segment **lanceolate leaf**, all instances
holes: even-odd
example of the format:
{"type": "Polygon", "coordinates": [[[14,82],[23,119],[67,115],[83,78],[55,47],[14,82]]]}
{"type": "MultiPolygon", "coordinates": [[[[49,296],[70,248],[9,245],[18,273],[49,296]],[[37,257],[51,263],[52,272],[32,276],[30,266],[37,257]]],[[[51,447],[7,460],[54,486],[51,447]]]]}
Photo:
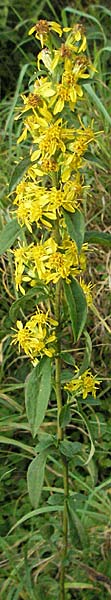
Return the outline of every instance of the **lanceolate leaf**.
{"type": "Polygon", "coordinates": [[[13,220],[6,224],[2,231],[0,233],[0,255],[1,255],[9,249],[10,249],[13,244],[15,240],[18,236],[21,230],[21,228],[16,219],[13,219],[13,220]]]}
{"type": "Polygon", "coordinates": [[[11,193],[16,187],[21,180],[23,176],[30,164],[30,159],[28,156],[28,158],[21,160],[20,163],[17,164],[12,173],[12,176],[9,185],[9,193],[11,193]]]}
{"type": "Polygon", "coordinates": [[[91,244],[100,245],[107,248],[111,248],[111,234],[109,233],[100,232],[96,232],[95,230],[91,231],[87,231],[85,232],[85,236],[84,240],[85,242],[89,242],[91,244]]]}
{"type": "Polygon", "coordinates": [[[84,241],[85,226],[84,217],[82,213],[80,211],[76,210],[75,213],[71,214],[70,212],[70,216],[65,210],[64,213],[65,221],[67,226],[68,232],[72,240],[73,240],[76,242],[79,252],[80,252],[82,245],[84,241]]]}
{"type": "Polygon", "coordinates": [[[27,476],[28,490],[31,503],[34,508],[38,508],[39,500],[40,498],[43,485],[44,477],[44,473],[47,455],[48,454],[41,453],[31,462],[28,468],[27,476]]]}
{"type": "Polygon", "coordinates": [[[72,327],[74,338],[75,342],[76,340],[76,334],[77,316],[76,305],[74,297],[71,289],[71,285],[68,285],[64,280],[64,287],[65,295],[68,306],[70,319],[71,319],[72,327]]]}
{"type": "Polygon", "coordinates": [[[84,328],[87,316],[87,305],[85,296],[83,291],[76,279],[73,279],[70,285],[66,284],[66,282],[64,282],[64,288],[66,299],[68,305],[70,318],[71,318],[72,327],[74,336],[74,340],[77,341],[79,338],[84,328]]]}
{"type": "Polygon", "coordinates": [[[51,389],[51,362],[49,358],[45,357],[45,358],[41,360],[37,366],[32,370],[26,381],[25,394],[25,400],[27,417],[31,428],[32,436],[35,437],[44,418],[46,411],[50,395],[51,389]]]}
{"type": "Polygon", "coordinates": [[[81,287],[77,281],[75,280],[77,279],[72,279],[71,285],[71,289],[76,305],[77,318],[76,329],[76,339],[78,340],[80,337],[85,325],[87,317],[87,304],[85,296],[83,291],[81,287]]]}

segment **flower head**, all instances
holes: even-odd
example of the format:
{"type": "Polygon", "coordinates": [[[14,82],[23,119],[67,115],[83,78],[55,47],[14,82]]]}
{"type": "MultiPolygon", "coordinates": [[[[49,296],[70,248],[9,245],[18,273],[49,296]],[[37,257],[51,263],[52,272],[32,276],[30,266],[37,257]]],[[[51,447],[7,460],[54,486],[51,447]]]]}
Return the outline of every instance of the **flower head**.
{"type": "Polygon", "coordinates": [[[54,354],[55,350],[51,344],[56,341],[56,336],[54,330],[50,333],[52,325],[55,328],[58,324],[56,320],[48,316],[48,313],[45,314],[40,312],[38,308],[36,313],[28,320],[24,327],[21,321],[17,321],[16,326],[17,324],[17,329],[15,334],[13,335],[12,344],[19,343],[19,352],[21,347],[25,353],[31,360],[34,365],[38,362],[38,357],[43,356],[44,354],[50,357],[54,354]]]}
{"type": "Polygon", "coordinates": [[[62,29],[60,25],[57,22],[44,20],[42,20],[42,19],[38,21],[35,26],[32,27],[29,31],[29,35],[33,34],[35,31],[35,37],[40,40],[42,48],[43,48],[44,44],[47,44],[50,32],[51,31],[52,31],[56,32],[61,38],[62,34],[62,29]]]}
{"type": "Polygon", "coordinates": [[[75,378],[73,379],[64,386],[65,389],[70,392],[74,392],[75,395],[81,395],[82,393],[83,399],[86,399],[88,395],[88,394],[92,394],[95,399],[96,397],[96,390],[99,384],[99,381],[95,379],[97,378],[91,373],[90,369],[86,370],[83,374],[79,376],[79,371],[78,367],[75,367],[75,378]]]}

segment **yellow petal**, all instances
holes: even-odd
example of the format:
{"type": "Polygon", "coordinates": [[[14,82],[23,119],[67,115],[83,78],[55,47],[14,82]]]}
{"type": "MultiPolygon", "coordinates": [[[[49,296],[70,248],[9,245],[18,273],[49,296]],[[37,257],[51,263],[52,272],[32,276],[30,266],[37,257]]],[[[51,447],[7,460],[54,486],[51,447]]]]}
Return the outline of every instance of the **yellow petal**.
{"type": "Polygon", "coordinates": [[[70,98],[72,102],[76,102],[76,96],[77,98],[76,90],[73,86],[70,91],[70,98]]]}
{"type": "Polygon", "coordinates": [[[36,160],[38,160],[38,159],[40,155],[40,150],[36,150],[38,151],[34,151],[31,156],[31,160],[32,162],[36,160]]]}
{"type": "Polygon", "coordinates": [[[54,108],[53,113],[55,115],[59,112],[61,112],[63,110],[64,106],[64,100],[60,98],[59,98],[54,108]]]}
{"type": "Polygon", "coordinates": [[[32,35],[34,32],[36,28],[34,25],[30,30],[29,29],[28,35],[32,35]]]}
{"type": "Polygon", "coordinates": [[[54,21],[49,21],[49,23],[51,27],[51,29],[57,33],[58,33],[58,34],[61,38],[62,34],[62,29],[60,25],[56,22],[55,21],[53,22],[54,21]]]}
{"type": "Polygon", "coordinates": [[[26,140],[27,136],[27,129],[26,126],[22,133],[19,137],[17,141],[17,144],[21,143],[21,141],[26,140]]]}
{"type": "Polygon", "coordinates": [[[83,52],[86,50],[87,46],[86,36],[84,34],[83,39],[83,40],[78,51],[78,53],[83,52]]]}

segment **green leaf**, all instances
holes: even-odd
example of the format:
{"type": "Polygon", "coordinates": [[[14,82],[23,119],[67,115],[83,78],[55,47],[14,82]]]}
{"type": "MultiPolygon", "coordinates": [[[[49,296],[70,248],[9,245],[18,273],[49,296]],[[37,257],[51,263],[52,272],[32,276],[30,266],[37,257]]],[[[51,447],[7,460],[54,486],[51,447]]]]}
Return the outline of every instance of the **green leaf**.
{"type": "Polygon", "coordinates": [[[87,304],[85,296],[83,291],[76,279],[73,279],[70,285],[65,282],[64,283],[64,288],[66,299],[68,305],[70,318],[71,318],[72,328],[73,329],[74,341],[78,340],[84,328],[87,316],[87,304]]]}
{"type": "Polygon", "coordinates": [[[85,529],[81,520],[78,516],[76,512],[74,504],[72,499],[70,497],[68,500],[68,504],[67,504],[69,520],[70,532],[72,544],[76,547],[76,543],[78,546],[78,544],[82,546],[82,548],[86,547],[87,546],[87,542],[85,529]]]}
{"type": "Polygon", "coordinates": [[[63,428],[65,428],[68,424],[70,422],[71,416],[70,406],[67,404],[65,404],[62,409],[60,413],[59,422],[60,422],[60,426],[63,428]]]}
{"type": "Polygon", "coordinates": [[[23,523],[32,518],[37,516],[49,513],[55,512],[59,512],[63,511],[63,504],[62,506],[60,505],[53,506],[47,505],[49,506],[43,506],[35,510],[33,510],[24,515],[21,519],[19,519],[16,523],[10,530],[8,533],[8,536],[13,531],[19,526],[23,523]]]}
{"type": "Polygon", "coordinates": [[[94,445],[91,431],[89,421],[88,419],[82,410],[82,409],[78,411],[77,410],[77,414],[82,418],[82,420],[86,427],[88,434],[88,435],[90,442],[90,450],[89,455],[87,460],[85,461],[84,466],[87,466],[90,462],[95,452],[95,447],[94,445]]]}
{"type": "Polygon", "coordinates": [[[79,442],[73,442],[66,440],[62,440],[64,441],[61,441],[59,446],[61,453],[67,457],[68,459],[73,458],[74,455],[81,451],[82,444],[79,442]]]}
{"type": "Polygon", "coordinates": [[[44,432],[44,433],[40,431],[40,434],[39,432],[38,437],[39,441],[36,446],[36,451],[40,453],[46,450],[51,446],[57,446],[57,440],[56,436],[49,434],[44,432]]]}
{"type": "Polygon", "coordinates": [[[28,490],[31,503],[34,508],[37,508],[38,506],[42,490],[44,478],[44,473],[47,456],[47,454],[41,453],[36,458],[35,457],[31,463],[28,468],[27,477],[28,490]]]}
{"type": "Polygon", "coordinates": [[[106,169],[104,167],[104,166],[98,158],[98,157],[92,155],[91,152],[87,152],[89,151],[85,152],[84,157],[88,162],[95,164],[100,168],[98,169],[102,169],[105,173],[106,169]]]}
{"type": "Polygon", "coordinates": [[[41,424],[43,421],[46,411],[50,395],[51,389],[51,362],[49,358],[45,357],[31,372],[26,381],[25,392],[25,400],[27,417],[31,428],[32,436],[35,437],[41,424]]]}
{"type": "Polygon", "coordinates": [[[100,99],[92,88],[90,84],[89,83],[85,84],[87,83],[83,84],[83,87],[85,90],[89,95],[95,106],[97,107],[98,111],[102,113],[108,123],[111,125],[111,118],[105,107],[101,101],[100,99]]]}
{"type": "Polygon", "coordinates": [[[0,436],[0,443],[6,444],[10,446],[9,447],[12,445],[24,450],[25,451],[31,453],[29,454],[35,455],[35,449],[31,447],[28,445],[27,445],[20,441],[14,439],[10,437],[9,438],[5,436],[1,435],[0,436]]]}
{"type": "Polygon", "coordinates": [[[43,286],[38,284],[39,285],[35,286],[29,290],[28,291],[25,295],[26,296],[22,296],[11,305],[9,313],[11,319],[13,322],[17,318],[21,311],[21,309],[24,310],[28,303],[28,311],[29,313],[30,305],[30,300],[31,302],[31,309],[35,303],[37,304],[45,299],[47,294],[48,296],[48,291],[43,286]]]}
{"type": "Polygon", "coordinates": [[[87,242],[91,243],[98,244],[107,248],[111,248],[111,234],[109,233],[100,232],[92,231],[86,231],[85,233],[85,237],[84,241],[87,242]]]}
{"type": "Polygon", "coordinates": [[[84,331],[84,335],[86,340],[86,346],[83,359],[81,366],[79,370],[79,374],[77,375],[81,375],[83,374],[85,370],[87,370],[90,364],[92,348],[92,344],[90,336],[88,332],[86,331],[84,331]]]}
{"type": "Polygon", "coordinates": [[[75,299],[74,300],[73,294],[71,289],[71,285],[69,285],[64,281],[63,283],[65,295],[69,311],[69,315],[71,320],[73,333],[74,337],[75,342],[76,340],[76,331],[77,315],[75,299]]]}
{"type": "Polygon", "coordinates": [[[0,233],[0,255],[1,255],[9,249],[13,244],[15,240],[18,236],[21,230],[20,226],[15,218],[13,220],[6,224],[2,231],[0,233]]]}
{"type": "Polygon", "coordinates": [[[76,336],[77,342],[80,337],[85,325],[87,317],[87,304],[85,296],[83,291],[81,287],[77,281],[75,280],[77,279],[72,279],[71,285],[71,289],[76,305],[77,320],[76,327],[76,336]]]}
{"type": "Polygon", "coordinates": [[[75,213],[68,215],[70,214],[65,211],[64,212],[65,221],[67,226],[68,232],[72,240],[73,240],[76,242],[78,249],[79,253],[80,252],[82,245],[84,241],[85,225],[84,217],[82,213],[80,211],[76,210],[75,213]]]}
{"type": "Polygon", "coordinates": [[[30,164],[30,159],[29,157],[19,161],[21,162],[17,164],[12,173],[12,174],[9,185],[9,193],[13,193],[12,192],[16,187],[21,180],[23,176],[30,164]]]}

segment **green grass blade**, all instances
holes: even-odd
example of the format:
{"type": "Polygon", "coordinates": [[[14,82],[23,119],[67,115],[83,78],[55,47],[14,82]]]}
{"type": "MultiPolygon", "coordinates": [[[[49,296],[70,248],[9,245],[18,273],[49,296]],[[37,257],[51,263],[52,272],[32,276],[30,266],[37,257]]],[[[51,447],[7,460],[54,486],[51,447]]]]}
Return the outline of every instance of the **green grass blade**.
{"type": "Polygon", "coordinates": [[[85,90],[89,95],[92,101],[96,106],[99,112],[101,112],[105,118],[107,122],[111,125],[111,118],[109,114],[103,104],[100,99],[94,91],[89,83],[88,84],[84,84],[83,87],[85,90]]]}
{"type": "Polygon", "coordinates": [[[18,81],[16,88],[15,94],[12,102],[10,111],[8,117],[6,121],[5,128],[5,133],[6,133],[12,121],[12,119],[15,107],[17,103],[18,98],[20,91],[22,82],[29,65],[29,63],[23,65],[19,76],[18,81]]]}

